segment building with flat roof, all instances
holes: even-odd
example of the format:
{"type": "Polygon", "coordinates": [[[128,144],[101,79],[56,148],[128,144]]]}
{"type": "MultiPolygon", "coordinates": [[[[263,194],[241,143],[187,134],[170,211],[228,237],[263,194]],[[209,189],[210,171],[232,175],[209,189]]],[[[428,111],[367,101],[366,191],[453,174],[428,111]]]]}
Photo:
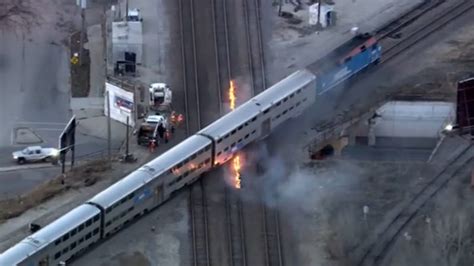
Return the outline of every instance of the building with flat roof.
{"type": "Polygon", "coordinates": [[[142,28],[142,21],[122,21],[118,22],[112,22],[112,60],[114,65],[118,62],[130,61],[132,57],[135,58],[135,63],[139,65],[142,64],[143,43],[142,28]]]}

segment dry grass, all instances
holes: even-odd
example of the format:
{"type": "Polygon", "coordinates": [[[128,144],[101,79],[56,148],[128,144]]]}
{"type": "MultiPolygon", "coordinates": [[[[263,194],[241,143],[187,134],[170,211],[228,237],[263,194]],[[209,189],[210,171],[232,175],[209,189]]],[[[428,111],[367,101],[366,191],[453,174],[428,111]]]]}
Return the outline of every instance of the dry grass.
{"type": "Polygon", "coordinates": [[[63,184],[62,182],[63,176],[57,176],[38,186],[29,192],[16,198],[4,200],[0,201],[0,222],[16,217],[20,215],[27,210],[32,208],[44,202],[53,197],[71,189],[77,189],[83,187],[92,185],[103,176],[103,173],[112,168],[106,160],[95,160],[79,166],[67,173],[63,184]]]}

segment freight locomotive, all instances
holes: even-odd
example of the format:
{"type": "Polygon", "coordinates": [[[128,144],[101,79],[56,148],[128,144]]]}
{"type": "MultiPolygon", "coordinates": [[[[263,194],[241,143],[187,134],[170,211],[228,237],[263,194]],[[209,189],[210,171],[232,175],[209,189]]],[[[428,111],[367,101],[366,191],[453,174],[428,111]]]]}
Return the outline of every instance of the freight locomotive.
{"type": "Polygon", "coordinates": [[[93,245],[108,237],[130,223],[158,206],[171,197],[172,193],[195,181],[204,173],[225,163],[233,157],[235,153],[249,144],[267,137],[276,127],[289,119],[297,117],[315,102],[317,93],[322,93],[372,63],[377,62],[380,57],[380,48],[373,37],[364,36],[350,41],[347,47],[329,56],[336,56],[339,63],[317,65],[316,75],[307,69],[297,71],[269,88],[195,134],[191,136],[153,160],[149,162],[81,205],[75,208],[35,233],[27,237],[0,255],[0,266],[15,265],[35,266],[54,265],[71,260],[93,245]]]}

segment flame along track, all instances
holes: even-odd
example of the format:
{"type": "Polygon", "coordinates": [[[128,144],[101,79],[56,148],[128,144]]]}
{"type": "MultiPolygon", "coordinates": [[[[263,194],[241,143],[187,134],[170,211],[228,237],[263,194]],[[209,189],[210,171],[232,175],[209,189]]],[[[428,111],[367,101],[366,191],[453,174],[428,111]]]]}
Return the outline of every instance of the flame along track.
{"type": "MultiPolygon", "coordinates": [[[[240,189],[241,187],[241,181],[240,176],[241,164],[240,155],[237,154],[233,159],[232,163],[233,173],[234,178],[233,179],[235,188],[240,189]]],[[[229,93],[229,104],[231,111],[235,109],[236,101],[235,88],[235,84],[233,80],[230,80],[229,93]]]]}

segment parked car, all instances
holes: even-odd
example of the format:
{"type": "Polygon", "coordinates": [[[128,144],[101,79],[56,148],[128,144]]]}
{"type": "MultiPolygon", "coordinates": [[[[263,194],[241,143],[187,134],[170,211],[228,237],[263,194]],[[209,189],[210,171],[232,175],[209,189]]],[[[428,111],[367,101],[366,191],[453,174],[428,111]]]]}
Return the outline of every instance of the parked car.
{"type": "Polygon", "coordinates": [[[23,164],[27,162],[35,162],[39,161],[50,162],[57,162],[59,154],[59,150],[54,148],[43,148],[40,146],[30,146],[20,151],[16,151],[12,153],[13,159],[19,164],[23,164]]]}

